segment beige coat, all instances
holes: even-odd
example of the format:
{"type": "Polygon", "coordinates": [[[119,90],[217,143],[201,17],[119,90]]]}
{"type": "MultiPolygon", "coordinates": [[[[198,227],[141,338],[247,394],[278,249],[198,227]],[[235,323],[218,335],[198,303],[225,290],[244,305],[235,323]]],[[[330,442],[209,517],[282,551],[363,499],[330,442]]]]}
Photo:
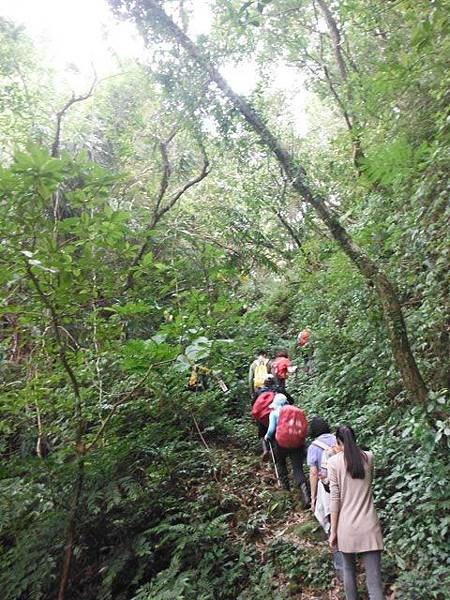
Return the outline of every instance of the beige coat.
{"type": "Polygon", "coordinates": [[[373,467],[373,456],[371,452],[366,453],[368,460],[365,464],[365,480],[353,479],[346,469],[343,451],[329,459],[327,465],[330,484],[330,512],[338,512],[337,541],[339,550],[346,553],[355,553],[379,550],[383,549],[382,533],[373,502],[372,491],[373,467]]]}

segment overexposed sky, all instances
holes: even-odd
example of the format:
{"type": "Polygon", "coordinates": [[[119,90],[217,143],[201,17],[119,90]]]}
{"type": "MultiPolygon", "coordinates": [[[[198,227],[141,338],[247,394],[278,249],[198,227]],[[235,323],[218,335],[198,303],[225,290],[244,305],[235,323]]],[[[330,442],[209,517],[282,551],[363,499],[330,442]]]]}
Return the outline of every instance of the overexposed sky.
{"type": "MultiPolygon", "coordinates": [[[[133,24],[117,20],[113,15],[106,0],[19,0],[0,0],[0,15],[24,25],[28,34],[38,46],[43,48],[52,66],[59,72],[66,75],[69,81],[76,83],[75,71],[79,71],[81,76],[89,79],[92,72],[92,64],[100,77],[119,71],[118,58],[142,58],[145,53],[143,41],[133,24]]],[[[190,26],[190,34],[195,36],[209,31],[212,19],[207,0],[195,0],[195,15],[190,26]]],[[[247,73],[240,78],[239,72],[243,69],[237,69],[233,75],[241,93],[248,90],[257,80],[247,73]]]]}
{"type": "MultiPolygon", "coordinates": [[[[88,82],[92,80],[94,69],[99,79],[121,71],[119,59],[144,59],[146,51],[142,39],[133,24],[117,20],[111,12],[106,0],[0,0],[0,15],[25,26],[27,32],[37,46],[42,48],[50,65],[56,72],[61,83],[67,85],[77,93],[85,91],[88,82]]],[[[277,70],[273,89],[290,90],[297,108],[295,116],[296,126],[300,134],[306,133],[306,123],[304,115],[306,96],[302,87],[301,78],[295,75],[293,70],[280,65],[277,70]]],[[[225,66],[222,71],[232,87],[240,94],[247,94],[252,91],[258,79],[254,63],[247,61],[237,66],[231,65],[225,66]]],[[[212,15],[208,5],[208,0],[195,0],[195,9],[189,32],[194,37],[202,33],[208,33],[212,20],[212,15]]]]}
{"type": "Polygon", "coordinates": [[[122,58],[132,58],[143,53],[143,44],[139,36],[131,24],[117,21],[112,15],[105,0],[79,0],[75,2],[70,0],[0,0],[0,15],[24,25],[28,34],[38,46],[42,48],[50,64],[62,78],[66,78],[72,87],[80,84],[82,80],[92,80],[93,66],[99,77],[109,75],[120,70],[115,54],[122,58]],[[79,77],[75,77],[78,69],[79,77]]]}

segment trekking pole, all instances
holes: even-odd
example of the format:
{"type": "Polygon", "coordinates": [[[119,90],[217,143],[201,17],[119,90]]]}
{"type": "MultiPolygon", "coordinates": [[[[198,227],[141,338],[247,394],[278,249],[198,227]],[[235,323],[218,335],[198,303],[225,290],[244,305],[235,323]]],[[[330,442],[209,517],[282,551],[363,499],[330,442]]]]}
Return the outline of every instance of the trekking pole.
{"type": "Polygon", "coordinates": [[[274,454],[271,442],[270,440],[267,440],[270,450],[273,463],[276,476],[278,485],[278,487],[281,487],[281,482],[280,480],[278,471],[274,454]]]}

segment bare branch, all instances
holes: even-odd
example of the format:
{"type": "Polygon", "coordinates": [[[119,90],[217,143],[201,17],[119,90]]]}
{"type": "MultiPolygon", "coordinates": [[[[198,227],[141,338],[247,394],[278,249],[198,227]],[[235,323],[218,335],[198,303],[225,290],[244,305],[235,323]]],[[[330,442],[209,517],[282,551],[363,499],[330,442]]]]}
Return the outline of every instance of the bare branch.
{"type": "Polygon", "coordinates": [[[209,172],[209,161],[205,156],[202,168],[199,174],[190,180],[185,184],[177,191],[176,191],[171,199],[166,206],[161,209],[158,214],[158,221],[167,211],[171,209],[184,193],[188,191],[192,187],[203,180],[207,176],[209,172]]]}
{"type": "Polygon", "coordinates": [[[157,217],[161,203],[166,193],[168,188],[172,170],[168,154],[168,147],[176,134],[176,128],[174,127],[166,140],[162,142],[160,142],[159,147],[163,163],[163,171],[160,184],[160,187],[153,213],[152,225],[150,228],[151,230],[159,219],[157,217]]]}
{"type": "Polygon", "coordinates": [[[94,89],[97,82],[97,77],[95,75],[92,83],[87,93],[83,95],[77,96],[73,93],[71,97],[57,114],[55,135],[51,150],[51,156],[55,158],[59,156],[60,141],[62,121],[65,115],[72,105],[79,102],[83,101],[89,98],[92,94],[94,89]]]}
{"type": "Polygon", "coordinates": [[[329,7],[323,0],[317,0],[319,6],[325,18],[332,41],[333,49],[335,56],[337,68],[344,83],[347,81],[347,68],[344,59],[341,45],[342,43],[341,36],[337,24],[329,7]]]}
{"type": "Polygon", "coordinates": [[[194,414],[191,411],[191,414],[195,427],[204,446],[208,454],[208,457],[212,465],[213,471],[213,476],[216,482],[219,483],[219,480],[217,474],[217,468],[213,459],[211,450],[206,441],[203,435],[199,426],[196,418],[194,414]]]}
{"type": "MultiPolygon", "coordinates": [[[[350,106],[353,98],[352,90],[348,83],[348,72],[344,57],[344,50],[341,35],[336,21],[330,9],[324,0],[317,0],[319,6],[326,20],[332,43],[338,72],[345,87],[348,102],[350,106]]],[[[354,165],[360,176],[362,173],[361,166],[361,162],[364,157],[364,153],[362,148],[360,135],[358,129],[358,120],[355,114],[351,115],[345,104],[339,96],[332,81],[327,68],[323,60],[323,47],[321,38],[321,59],[323,63],[323,70],[331,91],[341,109],[352,139],[353,159],[354,165]]],[[[352,68],[356,71],[356,65],[351,61],[352,68]]]]}
{"type": "MultiPolygon", "coordinates": [[[[158,196],[151,220],[148,226],[148,232],[153,230],[164,215],[174,206],[184,193],[185,193],[192,187],[203,180],[209,174],[209,162],[204,148],[200,140],[198,141],[203,157],[203,165],[199,174],[184,184],[179,190],[175,191],[173,195],[167,203],[162,206],[162,204],[168,188],[171,171],[171,167],[167,151],[167,146],[176,134],[175,127],[168,139],[160,144],[160,149],[163,160],[163,171],[158,196]]],[[[148,235],[131,264],[127,277],[125,285],[125,289],[130,289],[133,285],[133,270],[140,262],[147,251],[150,243],[150,239],[148,235]]]]}
{"type": "Polygon", "coordinates": [[[323,63],[323,71],[326,79],[328,83],[329,88],[332,94],[341,110],[348,129],[351,133],[353,130],[353,125],[350,119],[350,117],[346,109],[345,105],[340,97],[330,76],[327,66],[323,63]]]}
{"type": "Polygon", "coordinates": [[[141,379],[136,384],[133,388],[124,395],[118,398],[111,408],[110,411],[97,432],[92,442],[86,445],[83,452],[86,453],[95,447],[104,431],[112,418],[120,406],[127,402],[140,387],[141,387],[155,367],[173,362],[176,359],[169,359],[161,362],[151,364],[141,379]]]}

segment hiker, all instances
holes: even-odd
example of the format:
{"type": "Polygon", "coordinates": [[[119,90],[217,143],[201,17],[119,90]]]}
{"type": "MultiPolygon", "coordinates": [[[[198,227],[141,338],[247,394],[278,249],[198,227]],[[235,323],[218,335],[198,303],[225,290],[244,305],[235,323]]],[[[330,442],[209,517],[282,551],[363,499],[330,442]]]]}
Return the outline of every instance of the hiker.
{"type": "Polygon", "coordinates": [[[289,457],[292,464],[293,478],[299,489],[303,507],[307,508],[310,503],[310,496],[307,481],[303,471],[303,464],[306,452],[304,443],[307,431],[307,422],[303,412],[299,408],[289,405],[285,394],[277,393],[269,407],[271,410],[269,418],[269,426],[264,440],[272,446],[274,453],[276,465],[281,483],[286,491],[290,489],[286,459],[289,457]]]}
{"type": "Polygon", "coordinates": [[[300,348],[304,348],[308,344],[310,336],[310,329],[307,327],[301,331],[298,335],[297,339],[297,343],[300,348]]]}
{"type": "Polygon", "coordinates": [[[329,509],[329,487],[327,479],[326,456],[322,456],[324,452],[333,453],[333,449],[336,445],[336,440],[335,436],[331,434],[331,430],[327,421],[323,417],[315,416],[310,420],[309,433],[313,441],[308,447],[307,458],[307,464],[310,470],[309,474],[311,494],[311,509],[327,535],[328,535],[330,530],[329,509]]]}
{"type": "Polygon", "coordinates": [[[254,398],[255,390],[263,386],[268,373],[268,369],[267,367],[269,360],[267,352],[264,350],[257,350],[257,357],[251,364],[249,370],[249,386],[250,394],[251,398],[254,398]]]}
{"type": "MultiPolygon", "coordinates": [[[[327,421],[323,417],[315,416],[310,420],[309,433],[313,440],[308,448],[307,457],[307,464],[310,470],[309,476],[311,495],[311,509],[320,524],[328,537],[330,533],[331,526],[330,521],[330,493],[328,475],[328,463],[329,457],[333,456],[337,449],[335,436],[331,434],[331,430],[327,421]]],[[[333,553],[333,564],[339,579],[342,580],[343,560],[341,555],[336,549],[333,553]]]]}
{"type": "Polygon", "coordinates": [[[275,378],[271,373],[267,373],[263,385],[259,387],[255,388],[252,400],[252,407],[255,402],[258,396],[263,393],[268,391],[272,391],[276,392],[278,391],[275,378]]]}
{"type": "Polygon", "coordinates": [[[270,454],[268,445],[265,439],[269,423],[270,406],[276,394],[275,386],[276,384],[275,379],[272,374],[267,374],[263,386],[256,389],[252,402],[252,415],[256,420],[258,428],[258,438],[261,438],[263,453],[262,451],[261,460],[267,460],[270,454]]]}
{"type": "Polygon", "coordinates": [[[383,546],[382,533],[372,498],[373,460],[373,453],[363,451],[357,446],[355,434],[350,426],[339,426],[336,432],[337,445],[341,451],[328,460],[328,475],[330,483],[330,494],[331,528],[329,543],[331,550],[337,548],[342,552],[344,571],[344,587],[346,600],[358,600],[356,574],[356,553],[361,554],[364,563],[370,600],[384,600],[380,565],[383,546]]]}
{"type": "Polygon", "coordinates": [[[256,388],[252,400],[252,407],[254,404],[256,399],[260,394],[270,390],[276,393],[283,393],[287,398],[289,404],[294,405],[294,400],[291,394],[286,390],[281,388],[278,383],[275,377],[270,373],[268,373],[263,386],[256,388]]]}
{"type": "Polygon", "coordinates": [[[191,391],[196,392],[200,392],[204,391],[208,389],[209,382],[208,378],[212,371],[206,367],[199,365],[194,365],[187,384],[187,388],[191,391]]]}
{"type": "Polygon", "coordinates": [[[286,386],[286,380],[288,376],[289,369],[293,366],[289,358],[287,350],[280,350],[276,352],[275,357],[270,364],[271,373],[275,377],[277,385],[283,394],[286,386]]]}
{"type": "Polygon", "coordinates": [[[304,364],[304,370],[307,375],[313,375],[313,350],[311,342],[311,333],[310,329],[306,326],[298,335],[297,340],[297,344],[300,351],[302,355],[304,364]]]}

